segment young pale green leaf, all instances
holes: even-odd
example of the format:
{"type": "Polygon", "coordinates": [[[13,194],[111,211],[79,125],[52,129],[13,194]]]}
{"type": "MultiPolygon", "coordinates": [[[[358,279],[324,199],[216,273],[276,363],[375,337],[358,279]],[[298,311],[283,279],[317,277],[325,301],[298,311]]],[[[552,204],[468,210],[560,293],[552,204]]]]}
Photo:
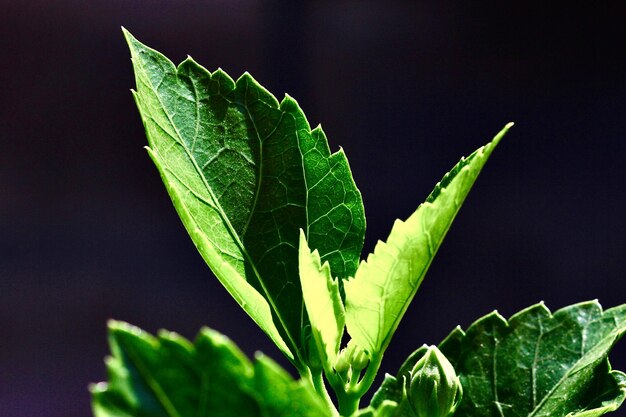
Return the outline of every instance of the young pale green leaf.
{"type": "Polygon", "coordinates": [[[109,325],[109,338],[112,354],[107,360],[108,382],[96,384],[91,387],[95,417],[230,417],[234,416],[263,417],[270,415],[312,417],[332,415],[315,395],[314,389],[302,381],[296,382],[283,370],[265,358],[258,358],[253,364],[227,337],[208,329],[203,329],[193,343],[173,333],[163,331],[156,338],[126,323],[111,321],[109,325]],[[273,412],[280,409],[281,413],[273,412]]]}
{"type": "Polygon", "coordinates": [[[439,347],[450,360],[461,378],[464,394],[456,415],[467,417],[513,416],[536,417],[584,417],[599,416],[618,408],[626,396],[626,377],[623,373],[611,370],[607,357],[614,344],[626,331],[626,304],[603,312],[599,303],[593,301],[567,307],[552,314],[542,303],[517,313],[507,321],[495,311],[472,324],[465,333],[457,327],[439,347]]]}
{"type": "Polygon", "coordinates": [[[318,351],[323,355],[323,360],[330,364],[334,363],[336,357],[339,350],[345,324],[345,313],[340,294],[338,280],[332,278],[328,262],[322,264],[318,251],[310,251],[304,232],[301,230],[299,249],[299,271],[304,300],[318,351]]]}
{"type": "Polygon", "coordinates": [[[463,159],[438,183],[425,202],[405,221],[396,221],[386,242],[379,242],[376,246],[374,253],[369,255],[366,261],[362,261],[354,278],[344,282],[346,297],[346,322],[349,334],[360,346],[374,355],[383,353],[423,279],[430,264],[457,213],[484,165],[495,147],[512,124],[508,124],[490,143],[478,149],[468,157],[463,159]]]}
{"type": "Polygon", "coordinates": [[[298,274],[298,229],[305,230],[309,244],[319,251],[322,261],[328,261],[333,275],[342,278],[354,274],[363,244],[365,220],[361,196],[353,181],[345,154],[341,151],[331,154],[324,134],[320,127],[312,130],[297,103],[288,96],[281,103],[246,73],[235,82],[221,70],[211,73],[188,57],[177,67],[163,55],[141,43],[125,30],[135,71],[137,90],[134,94],[148,137],[149,153],[160,173],[177,211],[200,253],[222,283],[237,301],[289,358],[302,364],[303,328],[307,328],[298,274]]]}

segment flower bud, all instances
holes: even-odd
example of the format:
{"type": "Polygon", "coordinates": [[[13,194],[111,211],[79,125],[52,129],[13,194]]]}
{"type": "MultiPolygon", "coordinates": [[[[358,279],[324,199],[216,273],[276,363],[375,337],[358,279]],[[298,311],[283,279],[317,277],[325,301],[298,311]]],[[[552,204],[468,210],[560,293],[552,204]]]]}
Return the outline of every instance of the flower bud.
{"type": "Polygon", "coordinates": [[[334,369],[346,380],[350,378],[353,373],[358,377],[359,373],[365,368],[366,368],[369,362],[369,357],[366,351],[361,348],[352,340],[350,340],[347,346],[341,350],[334,364],[334,369]]]}
{"type": "Polygon", "coordinates": [[[354,372],[359,372],[367,367],[369,363],[369,356],[366,351],[361,348],[354,343],[354,348],[351,360],[351,366],[354,372]]]}
{"type": "Polygon", "coordinates": [[[341,375],[345,375],[350,369],[351,350],[348,350],[348,348],[343,348],[340,352],[337,357],[333,366],[336,372],[341,375]]]}
{"type": "Polygon", "coordinates": [[[410,373],[406,394],[409,403],[417,417],[447,417],[453,414],[461,400],[462,392],[460,381],[452,365],[436,346],[430,346],[424,355],[415,365],[410,373]]]}

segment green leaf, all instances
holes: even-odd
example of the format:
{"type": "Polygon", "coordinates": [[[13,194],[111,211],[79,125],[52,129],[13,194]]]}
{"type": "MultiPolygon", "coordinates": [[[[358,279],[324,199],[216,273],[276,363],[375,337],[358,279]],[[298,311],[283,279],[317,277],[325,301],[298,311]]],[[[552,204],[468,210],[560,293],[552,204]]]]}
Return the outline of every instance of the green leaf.
{"type": "Polygon", "coordinates": [[[363,244],[365,220],[361,196],[353,181],[345,154],[341,150],[331,155],[324,133],[319,127],[312,130],[296,101],[287,96],[280,102],[246,73],[235,82],[221,69],[211,73],[188,57],[177,67],[163,55],[145,46],[125,31],[135,71],[137,90],[134,94],[148,137],[149,153],[159,171],[179,215],[199,251],[216,276],[244,309],[296,365],[301,364],[306,336],[303,331],[307,324],[298,274],[298,229],[305,230],[309,244],[319,251],[322,261],[328,261],[333,275],[342,278],[354,274],[363,244]]]}
{"type": "Polygon", "coordinates": [[[161,332],[157,338],[123,322],[110,321],[109,326],[109,340],[112,356],[106,360],[109,377],[109,384],[100,383],[92,387],[94,412],[96,417],[117,415],[142,416],[175,416],[179,417],[201,415],[232,416],[234,412],[238,415],[259,415],[259,408],[256,399],[247,393],[246,386],[254,373],[252,364],[228,339],[213,331],[203,329],[194,344],[173,333],[161,332]]]}
{"type": "Polygon", "coordinates": [[[354,278],[344,282],[346,297],[346,322],[349,334],[359,345],[373,355],[382,355],[422,281],[429,266],[458,211],[494,148],[512,125],[508,124],[491,142],[460,161],[436,186],[425,202],[405,221],[396,221],[386,242],[379,242],[376,246],[374,253],[369,255],[366,261],[362,261],[354,278]]]}
{"type": "Polygon", "coordinates": [[[323,360],[331,364],[335,361],[340,345],[345,323],[345,313],[339,290],[338,280],[332,278],[329,263],[325,262],[322,266],[318,250],[311,252],[303,232],[301,230],[299,250],[299,270],[304,300],[318,351],[323,355],[323,360]]]}
{"type": "Polygon", "coordinates": [[[466,417],[526,416],[530,417],[599,416],[618,408],[626,396],[626,377],[623,373],[611,370],[607,357],[614,344],[626,331],[626,304],[603,312],[596,300],[567,307],[552,314],[542,303],[519,312],[507,321],[496,312],[479,319],[464,332],[459,327],[439,346],[454,366],[461,379],[464,395],[456,415],[466,417]]]}
{"type": "Polygon", "coordinates": [[[91,387],[95,417],[221,417],[243,416],[250,417],[264,417],[270,415],[300,416],[305,417],[330,416],[329,412],[315,395],[314,390],[304,382],[296,382],[283,370],[267,359],[260,357],[253,363],[226,337],[212,330],[202,329],[193,344],[175,333],[163,331],[156,338],[137,328],[121,322],[111,321],[109,325],[109,339],[112,355],[107,361],[108,376],[109,382],[96,384],[91,387]],[[280,407],[282,414],[273,413],[280,407]]]}

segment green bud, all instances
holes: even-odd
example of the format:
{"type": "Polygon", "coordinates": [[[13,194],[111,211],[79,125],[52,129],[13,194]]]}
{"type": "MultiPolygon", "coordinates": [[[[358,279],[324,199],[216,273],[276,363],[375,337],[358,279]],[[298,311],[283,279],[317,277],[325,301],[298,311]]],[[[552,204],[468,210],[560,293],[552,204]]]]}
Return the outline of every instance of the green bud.
{"type": "Polygon", "coordinates": [[[366,351],[356,345],[353,340],[350,340],[347,346],[339,352],[336,360],[334,366],[335,371],[339,373],[343,377],[349,374],[355,373],[356,375],[368,365],[369,361],[369,357],[366,351]]]}
{"type": "MultiPolygon", "coordinates": [[[[362,349],[355,344],[354,343],[354,348],[351,360],[351,364],[353,371],[358,372],[366,368],[369,363],[369,356],[366,351],[362,349]]],[[[349,345],[350,347],[350,342],[349,345]]]]}
{"type": "Polygon", "coordinates": [[[341,351],[337,357],[333,366],[336,372],[342,375],[346,374],[350,368],[350,365],[349,358],[345,353],[346,349],[345,348],[341,350],[341,351]]]}
{"type": "Polygon", "coordinates": [[[417,417],[447,417],[452,415],[460,402],[462,395],[462,388],[453,366],[437,347],[431,345],[420,360],[416,363],[411,372],[407,384],[406,393],[409,404],[417,417]]]}

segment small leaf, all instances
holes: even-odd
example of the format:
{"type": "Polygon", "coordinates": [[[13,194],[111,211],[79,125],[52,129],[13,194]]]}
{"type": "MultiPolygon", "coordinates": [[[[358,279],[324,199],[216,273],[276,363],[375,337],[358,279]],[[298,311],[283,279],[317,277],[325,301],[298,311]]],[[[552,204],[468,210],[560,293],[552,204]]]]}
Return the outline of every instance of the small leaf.
{"type": "Polygon", "coordinates": [[[334,363],[341,341],[345,324],[345,313],[339,290],[338,280],[332,279],[329,263],[325,262],[322,266],[318,250],[311,252],[303,231],[301,231],[299,249],[299,270],[304,300],[318,351],[324,355],[324,360],[328,363],[334,363]]]}
{"type": "Polygon", "coordinates": [[[261,417],[268,415],[265,410],[274,410],[279,403],[282,408],[282,415],[309,417],[330,416],[329,412],[315,395],[313,388],[303,382],[296,382],[283,370],[265,358],[257,359],[253,364],[227,337],[208,329],[202,330],[193,344],[176,334],[162,330],[156,338],[126,323],[111,321],[109,325],[109,339],[112,355],[107,361],[108,376],[109,382],[96,384],[91,387],[95,417],[230,417],[234,416],[261,417]]]}
{"type": "Polygon", "coordinates": [[[512,125],[508,124],[491,142],[460,161],[436,186],[425,202],[405,221],[396,221],[386,242],[379,242],[376,246],[374,253],[369,255],[366,261],[362,261],[354,278],[344,282],[346,297],[346,322],[349,334],[357,343],[371,354],[382,354],[388,345],[391,338],[421,283],[423,278],[458,211],[494,148],[512,125]]]}
{"type": "Polygon", "coordinates": [[[535,305],[516,314],[507,321],[495,312],[484,317],[472,324],[465,333],[458,328],[439,346],[460,375],[464,395],[456,415],[467,417],[525,416],[530,417],[599,416],[618,408],[626,396],[626,378],[623,373],[611,370],[607,357],[614,344],[626,331],[626,305],[603,311],[596,301],[569,306],[552,314],[543,304],[535,305]]]}
{"type": "Polygon", "coordinates": [[[280,102],[246,73],[235,81],[220,69],[212,73],[188,58],[177,67],[163,55],[144,45],[126,31],[125,35],[131,51],[137,86],[134,96],[144,124],[149,144],[148,152],[158,169],[179,215],[201,255],[227,290],[253,319],[297,366],[302,364],[307,324],[298,274],[298,230],[303,229],[312,248],[317,249],[323,262],[328,261],[333,275],[343,279],[355,272],[363,243],[365,220],[361,196],[353,181],[345,154],[341,151],[331,154],[322,128],[312,129],[295,100],[287,96],[280,102]]]}

